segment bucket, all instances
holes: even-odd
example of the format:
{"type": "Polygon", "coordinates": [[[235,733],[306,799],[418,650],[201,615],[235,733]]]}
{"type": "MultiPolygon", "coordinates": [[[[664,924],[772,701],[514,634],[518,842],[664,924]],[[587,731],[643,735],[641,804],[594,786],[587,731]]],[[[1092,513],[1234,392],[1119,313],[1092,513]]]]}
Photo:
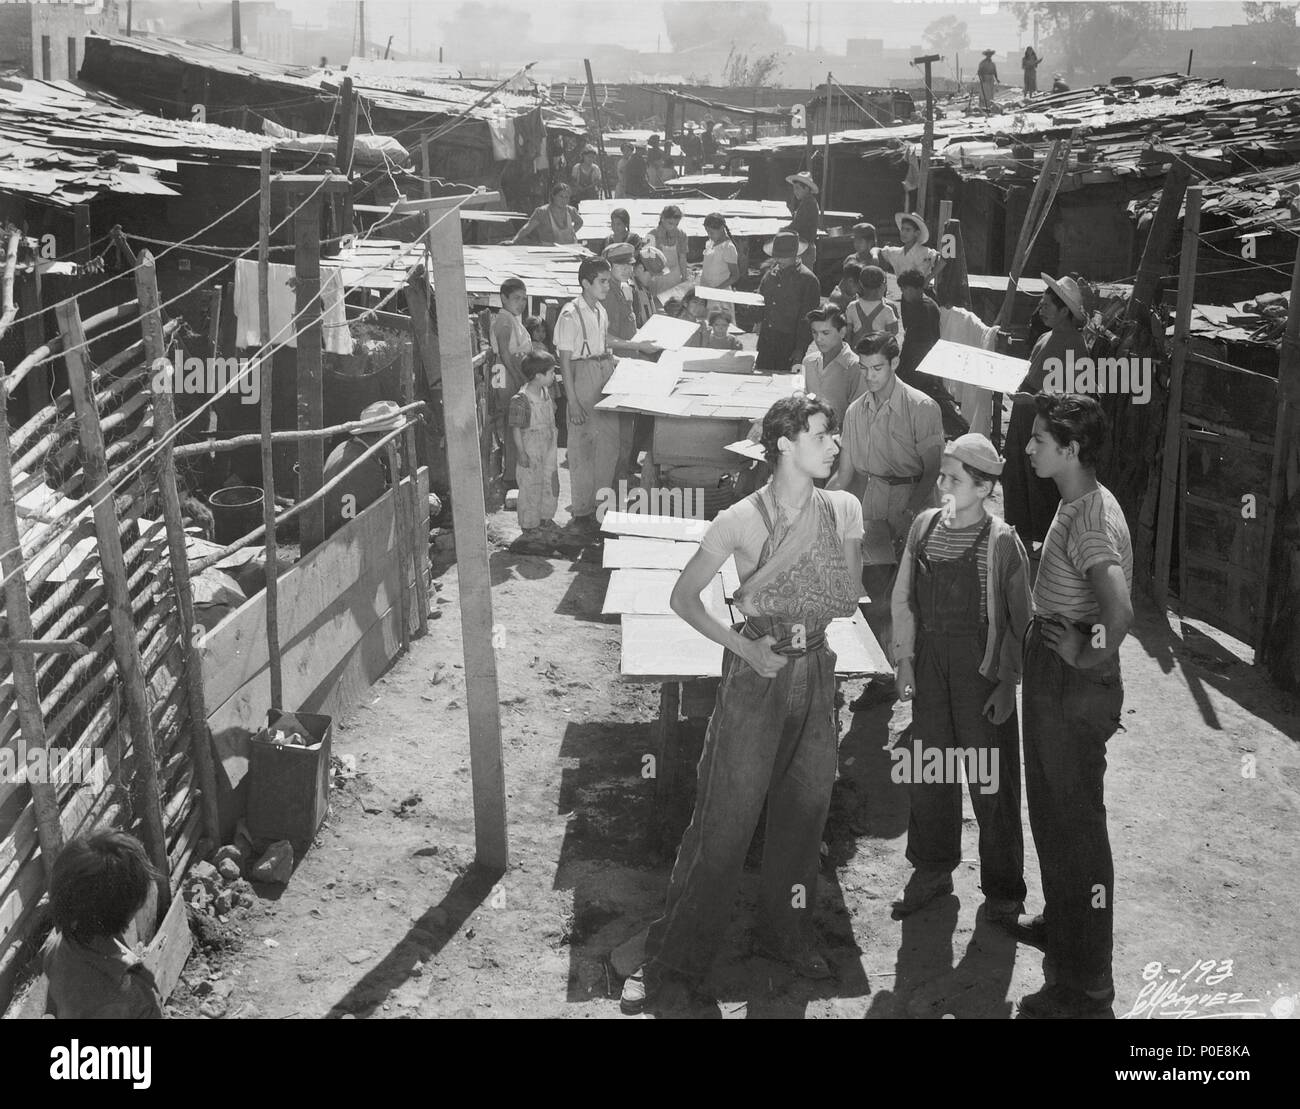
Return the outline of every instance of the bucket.
{"type": "Polygon", "coordinates": [[[219,489],[207,499],[213,513],[215,541],[220,544],[228,544],[249,533],[262,523],[262,504],[264,492],[260,487],[236,486],[219,489]]]}

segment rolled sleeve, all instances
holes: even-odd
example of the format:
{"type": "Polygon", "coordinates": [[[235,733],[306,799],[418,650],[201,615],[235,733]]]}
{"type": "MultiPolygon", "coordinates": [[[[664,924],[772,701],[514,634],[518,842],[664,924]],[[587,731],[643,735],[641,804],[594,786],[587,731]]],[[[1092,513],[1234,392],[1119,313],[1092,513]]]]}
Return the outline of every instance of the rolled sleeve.
{"type": "Polygon", "coordinates": [[[567,351],[571,354],[575,354],[581,347],[582,341],[580,328],[573,314],[562,312],[556,321],[554,340],[557,351],[567,351]]]}

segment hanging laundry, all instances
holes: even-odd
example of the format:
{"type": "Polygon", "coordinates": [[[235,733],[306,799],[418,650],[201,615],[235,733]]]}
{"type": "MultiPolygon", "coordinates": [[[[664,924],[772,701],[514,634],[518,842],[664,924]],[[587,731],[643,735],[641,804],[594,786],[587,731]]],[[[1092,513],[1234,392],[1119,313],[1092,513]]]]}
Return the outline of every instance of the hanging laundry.
{"type": "MultiPolygon", "coordinates": [[[[268,299],[271,344],[296,348],[296,335],[308,317],[294,320],[297,311],[296,292],[291,283],[294,276],[294,266],[272,263],[268,268],[268,299]]],[[[349,355],[353,353],[353,341],[346,317],[342,273],[336,268],[325,267],[321,270],[322,330],[322,348],[334,354],[349,355]]],[[[260,325],[258,267],[256,260],[239,258],[236,262],[234,299],[237,328],[237,347],[260,347],[260,325]]]]}
{"type": "Polygon", "coordinates": [[[487,123],[491,137],[494,160],[500,161],[516,159],[516,130],[514,120],[503,115],[494,115],[488,118],[487,123]]]}

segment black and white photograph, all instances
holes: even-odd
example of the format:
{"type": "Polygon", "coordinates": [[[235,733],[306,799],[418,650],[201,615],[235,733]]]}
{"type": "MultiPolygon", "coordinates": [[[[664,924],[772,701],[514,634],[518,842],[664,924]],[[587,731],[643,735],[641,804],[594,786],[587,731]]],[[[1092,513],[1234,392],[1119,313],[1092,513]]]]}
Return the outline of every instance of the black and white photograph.
{"type": "MultiPolygon", "coordinates": [[[[175,1027],[121,1021],[205,1021],[212,1056],[309,1042],[273,1020],[849,1020],[1070,1021],[1093,1087],[1242,1084],[1286,1057],[1250,1038],[1300,1014],[1300,2],[1061,2],[457,0],[0,0],[0,1012],[43,1025],[33,1076],[171,1090],[154,1066],[185,1066],[175,1027]]],[[[932,1069],[905,1030],[871,1049],[932,1069]]],[[[984,1024],[980,1045],[1029,1045],[984,1024]]]]}

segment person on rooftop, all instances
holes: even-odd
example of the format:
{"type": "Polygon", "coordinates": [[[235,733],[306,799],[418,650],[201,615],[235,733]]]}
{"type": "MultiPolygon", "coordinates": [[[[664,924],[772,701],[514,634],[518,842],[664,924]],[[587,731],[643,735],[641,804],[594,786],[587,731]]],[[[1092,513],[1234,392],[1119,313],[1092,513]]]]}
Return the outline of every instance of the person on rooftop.
{"type": "Polygon", "coordinates": [[[785,177],[791,186],[795,205],[792,220],[783,230],[792,231],[808,246],[807,253],[801,260],[810,270],[814,268],[816,259],[816,242],[820,229],[821,213],[817,197],[819,189],[811,175],[805,171],[785,177]]]}
{"type": "Polygon", "coordinates": [[[1025,97],[1033,97],[1037,92],[1037,69],[1043,60],[1037,55],[1033,45],[1026,48],[1022,60],[1023,84],[1025,97]]]}
{"type": "Polygon", "coordinates": [[[980,84],[981,106],[987,111],[992,110],[994,104],[995,88],[999,79],[996,65],[993,59],[996,52],[992,49],[987,49],[982,52],[983,57],[977,68],[977,76],[980,84]]]}

